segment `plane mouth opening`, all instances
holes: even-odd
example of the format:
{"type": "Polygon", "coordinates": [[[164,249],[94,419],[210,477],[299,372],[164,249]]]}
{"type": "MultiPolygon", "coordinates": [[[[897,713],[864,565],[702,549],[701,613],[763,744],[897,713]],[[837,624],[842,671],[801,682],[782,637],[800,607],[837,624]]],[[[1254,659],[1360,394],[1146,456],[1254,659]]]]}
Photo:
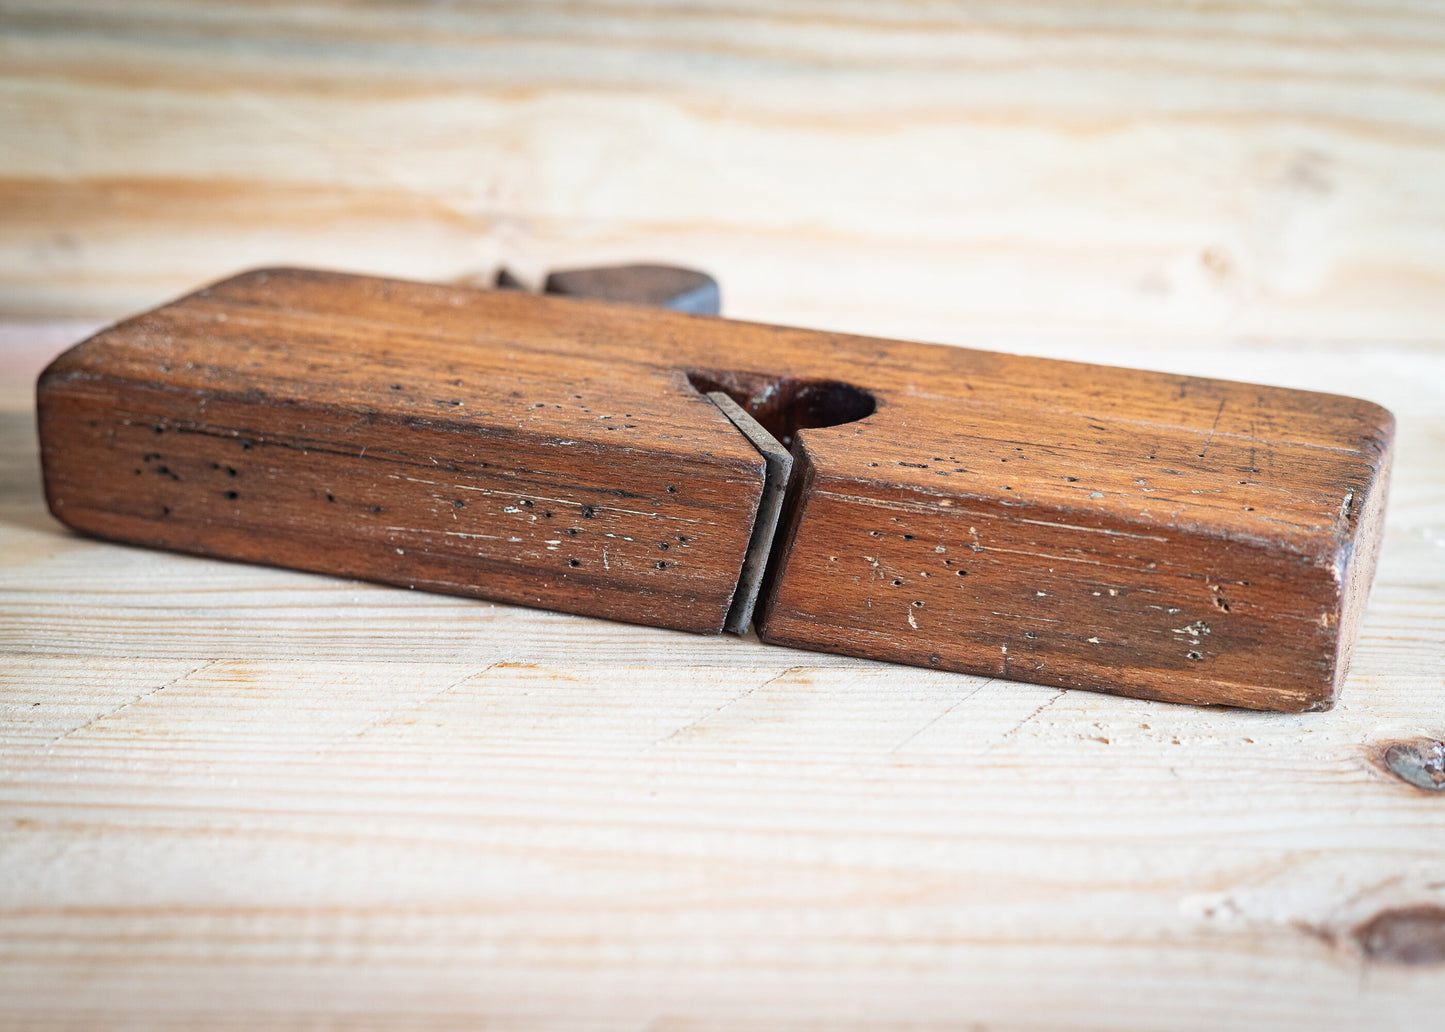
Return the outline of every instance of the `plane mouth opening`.
{"type": "Polygon", "coordinates": [[[791,450],[797,431],[804,429],[830,427],[864,419],[876,410],[876,401],[870,393],[858,387],[836,380],[773,376],[759,373],[702,371],[688,372],[689,383],[702,394],[719,391],[728,395],[787,449],[791,450]]]}

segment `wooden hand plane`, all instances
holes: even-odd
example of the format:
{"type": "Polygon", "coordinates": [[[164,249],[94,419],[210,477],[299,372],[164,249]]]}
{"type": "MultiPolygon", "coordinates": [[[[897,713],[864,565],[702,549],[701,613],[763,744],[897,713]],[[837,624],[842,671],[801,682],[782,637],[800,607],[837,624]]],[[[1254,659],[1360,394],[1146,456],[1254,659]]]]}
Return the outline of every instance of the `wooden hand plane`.
{"type": "Polygon", "coordinates": [[[702,633],[754,624],[762,641],[926,667],[1172,701],[1290,710],[1327,708],[1343,681],[1382,534],[1393,419],[1379,405],[1332,395],[757,324],[625,304],[275,268],[241,274],[107,329],[58,357],[37,384],[46,500],[59,521],[101,538],[702,633]]]}

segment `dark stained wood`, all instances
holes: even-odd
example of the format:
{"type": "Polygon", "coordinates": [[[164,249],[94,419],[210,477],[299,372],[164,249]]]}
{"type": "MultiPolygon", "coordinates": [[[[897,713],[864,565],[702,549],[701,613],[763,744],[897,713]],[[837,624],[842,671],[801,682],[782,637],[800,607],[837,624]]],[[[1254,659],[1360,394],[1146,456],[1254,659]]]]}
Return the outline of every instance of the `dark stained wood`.
{"type": "Polygon", "coordinates": [[[795,470],[757,624],[764,641],[1049,684],[1179,701],[1296,710],[1329,706],[1340,686],[1371,577],[1382,524],[1393,419],[1372,403],[1306,392],[736,322],[623,305],[290,270],[243,274],[109,329],[61,356],[39,382],[42,452],[51,511],[72,527],[108,538],[696,631],[717,631],[732,599],[763,481],[762,458],[699,391],[723,389],[794,450],[795,470]]]}
{"type": "MultiPolygon", "coordinates": [[[[682,374],[634,362],[527,351],[525,343],[431,332],[416,304],[464,299],[464,292],[263,271],[130,321],[68,352],[42,377],[40,413],[48,499],[58,518],[81,530],[134,543],[274,564],[692,631],[718,632],[731,603],[764,479],[764,461],[713,405],[693,391],[682,374]],[[339,307],[310,306],[281,286],[334,295],[339,307]],[[273,291],[277,305],[255,304],[246,293],[273,291]]],[[[494,293],[477,296],[539,303],[523,295],[494,293]]]]}

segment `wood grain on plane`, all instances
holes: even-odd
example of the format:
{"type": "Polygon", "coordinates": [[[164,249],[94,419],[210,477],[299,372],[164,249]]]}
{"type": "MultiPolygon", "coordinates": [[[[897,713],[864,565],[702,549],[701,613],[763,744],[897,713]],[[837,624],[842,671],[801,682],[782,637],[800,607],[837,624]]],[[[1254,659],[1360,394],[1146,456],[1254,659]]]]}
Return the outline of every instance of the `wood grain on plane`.
{"type": "Polygon", "coordinates": [[[261,270],[237,276],[107,329],[57,358],[38,383],[46,493],[53,514],[73,528],[115,540],[697,632],[719,632],[734,601],[767,480],[763,454],[705,394],[722,390],[793,454],[793,466],[755,617],[763,641],[943,669],[1167,700],[1290,710],[1328,707],[1339,690],[1374,567],[1383,522],[1393,418],[1371,402],[1301,391],[757,324],[621,304],[296,270],[261,270]]]}

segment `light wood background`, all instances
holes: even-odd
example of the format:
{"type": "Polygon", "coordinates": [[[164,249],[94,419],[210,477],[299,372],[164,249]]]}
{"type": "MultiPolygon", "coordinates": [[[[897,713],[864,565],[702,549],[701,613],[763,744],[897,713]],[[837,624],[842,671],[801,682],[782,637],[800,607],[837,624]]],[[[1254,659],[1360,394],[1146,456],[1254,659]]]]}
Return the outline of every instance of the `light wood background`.
{"type": "Polygon", "coordinates": [[[1360,931],[1376,915],[1445,904],[1445,792],[1411,788],[1374,762],[1386,742],[1445,735],[1445,8],[1432,4],[1126,5],[896,3],[528,4],[0,2],[0,662],[0,1025],[7,1028],[1150,1029],[1427,1027],[1445,1008],[1445,963],[1445,916],[1416,922],[1416,954],[1360,931]],[[285,261],[443,280],[485,281],[502,261],[534,279],[550,267],[632,259],[674,260],[713,271],[732,315],[1331,390],[1386,403],[1401,421],[1387,537],[1352,676],[1334,712],[1296,716],[1198,710],[866,663],[105,545],[70,536],[47,516],[39,493],[30,387],[42,361],[98,324],[244,266],[285,261]]]}

